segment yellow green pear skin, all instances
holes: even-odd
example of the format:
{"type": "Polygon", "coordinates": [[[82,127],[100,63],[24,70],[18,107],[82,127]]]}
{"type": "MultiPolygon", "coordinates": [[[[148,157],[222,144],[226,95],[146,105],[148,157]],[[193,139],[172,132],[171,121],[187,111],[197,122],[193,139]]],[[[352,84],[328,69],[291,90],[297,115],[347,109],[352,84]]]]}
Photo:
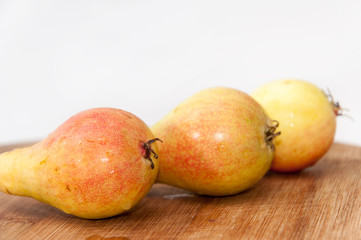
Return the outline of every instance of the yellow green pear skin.
{"type": "MultiPolygon", "coordinates": [[[[82,218],[95,219],[111,217],[129,210],[139,202],[148,192],[155,181],[158,170],[158,160],[152,157],[155,166],[152,170],[150,161],[144,157],[143,143],[155,137],[145,123],[131,113],[119,109],[105,108],[98,108],[84,111],[75,115],[61,125],[46,138],[32,146],[15,150],[0,154],[0,191],[10,194],[31,197],[55,207],[65,212],[82,218]]],[[[156,152],[156,145],[154,144],[152,149],[156,152]]]]}
{"type": "Polygon", "coordinates": [[[273,156],[273,151],[270,143],[265,140],[267,131],[272,123],[260,105],[247,94],[232,88],[216,87],[201,91],[192,96],[171,111],[162,119],[150,128],[156,136],[163,140],[163,144],[158,144],[159,165],[158,182],[167,184],[192,191],[198,194],[216,196],[222,196],[236,194],[252,187],[261,179],[270,168],[273,156]]]}
{"type": "Polygon", "coordinates": [[[279,137],[275,139],[275,154],[271,169],[278,172],[297,172],[313,165],[321,159],[327,152],[333,143],[336,130],[336,110],[333,102],[330,102],[329,96],[315,85],[306,81],[294,79],[285,79],[272,81],[267,83],[253,91],[251,95],[261,104],[269,116],[279,121],[279,128],[282,133],[279,137]]]}

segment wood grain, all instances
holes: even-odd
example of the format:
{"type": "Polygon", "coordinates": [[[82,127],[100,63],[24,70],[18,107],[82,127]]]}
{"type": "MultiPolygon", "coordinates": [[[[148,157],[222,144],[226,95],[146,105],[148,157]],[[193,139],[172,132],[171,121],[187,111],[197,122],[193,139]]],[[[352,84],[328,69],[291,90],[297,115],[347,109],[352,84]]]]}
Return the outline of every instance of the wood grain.
{"type": "MultiPolygon", "coordinates": [[[[334,144],[326,157],[313,167],[297,174],[284,174],[268,173],[255,187],[248,191],[234,196],[226,197],[211,197],[197,196],[183,190],[160,184],[156,184],[148,195],[130,212],[112,218],[100,220],[86,220],[67,215],[54,208],[29,198],[7,195],[0,192],[0,239],[85,239],[89,240],[154,239],[357,239],[361,240],[361,147],[339,144],[334,144]]],[[[0,152],[10,149],[15,146],[0,147],[0,152]]]]}

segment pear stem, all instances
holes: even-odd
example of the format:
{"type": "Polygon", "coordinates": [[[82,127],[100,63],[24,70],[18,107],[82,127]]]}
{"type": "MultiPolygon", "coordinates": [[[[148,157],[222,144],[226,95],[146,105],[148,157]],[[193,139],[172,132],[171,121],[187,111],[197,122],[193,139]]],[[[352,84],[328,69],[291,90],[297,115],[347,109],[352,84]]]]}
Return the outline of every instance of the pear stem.
{"type": "Polygon", "coordinates": [[[273,152],[275,150],[275,146],[273,142],[272,142],[275,137],[280,135],[281,133],[280,131],[276,132],[278,125],[279,127],[279,122],[275,120],[272,120],[272,124],[271,125],[267,125],[265,131],[265,140],[268,146],[270,146],[273,152]]]}
{"type": "Polygon", "coordinates": [[[323,91],[327,98],[328,98],[334,112],[336,116],[341,116],[345,114],[343,112],[347,110],[347,109],[341,107],[340,103],[337,101],[335,101],[333,96],[330,90],[330,89],[327,88],[327,92],[323,91]]]}
{"type": "Polygon", "coordinates": [[[154,138],[146,142],[141,142],[141,146],[144,151],[143,156],[144,158],[149,160],[151,163],[151,169],[154,169],[154,163],[152,159],[151,158],[151,154],[153,154],[155,159],[158,159],[158,156],[153,149],[152,150],[151,144],[157,141],[163,142],[162,140],[158,138],[154,138]]]}

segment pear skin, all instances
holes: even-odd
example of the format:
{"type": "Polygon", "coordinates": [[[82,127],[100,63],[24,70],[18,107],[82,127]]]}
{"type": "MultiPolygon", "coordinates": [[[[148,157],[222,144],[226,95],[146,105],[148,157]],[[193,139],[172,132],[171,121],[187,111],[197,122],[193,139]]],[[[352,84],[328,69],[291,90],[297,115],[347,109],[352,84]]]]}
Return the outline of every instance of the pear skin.
{"type": "Polygon", "coordinates": [[[221,196],[236,194],[250,188],[258,182],[270,168],[273,156],[273,147],[272,140],[276,135],[276,123],[267,117],[263,109],[255,100],[245,93],[231,88],[219,87],[204,90],[192,96],[175,108],[151,128],[154,134],[163,140],[163,144],[158,145],[158,151],[160,168],[158,173],[157,182],[163,183],[189,190],[202,195],[221,196]]]}
{"type": "Polygon", "coordinates": [[[323,158],[333,144],[336,131],[336,120],[337,116],[342,114],[342,109],[337,102],[334,102],[331,94],[327,94],[310,82],[294,79],[285,79],[283,80],[277,80],[266,83],[255,90],[252,95],[264,108],[269,115],[275,118],[279,121],[282,134],[275,142],[276,150],[271,170],[277,172],[297,172],[312,166],[323,158]]]}
{"type": "Polygon", "coordinates": [[[31,197],[55,207],[67,213],[83,218],[96,219],[114,216],[130,209],[136,204],[148,193],[156,178],[158,170],[158,160],[154,157],[157,150],[156,145],[149,139],[154,139],[153,134],[143,121],[131,113],[122,110],[110,108],[95,108],[78,113],[61,125],[45,139],[29,147],[14,150],[0,154],[0,190],[9,194],[31,197]]]}

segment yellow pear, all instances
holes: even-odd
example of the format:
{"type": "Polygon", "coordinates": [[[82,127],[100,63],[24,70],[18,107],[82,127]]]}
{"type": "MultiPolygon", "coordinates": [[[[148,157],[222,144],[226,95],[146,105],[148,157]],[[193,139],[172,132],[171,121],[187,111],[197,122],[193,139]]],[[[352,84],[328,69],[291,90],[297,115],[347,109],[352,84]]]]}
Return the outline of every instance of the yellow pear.
{"type": "Polygon", "coordinates": [[[141,119],[130,113],[122,110],[109,108],[95,108],[78,113],[61,125],[52,133],[48,137],[32,146],[0,154],[0,190],[9,194],[31,197],[60,209],[65,212],[83,218],[96,219],[114,216],[130,209],[146,195],[155,181],[158,170],[158,161],[153,156],[157,148],[149,146],[156,140],[150,130],[141,119]]]}
{"type": "Polygon", "coordinates": [[[272,81],[256,89],[252,95],[264,108],[271,118],[276,118],[279,122],[282,134],[275,142],[276,147],[274,160],[271,169],[278,172],[293,172],[302,170],[313,165],[321,159],[326,153],[333,143],[336,130],[336,116],[340,114],[341,109],[338,103],[334,102],[331,95],[324,92],[312,83],[302,80],[287,79],[272,81]]]}
{"type": "Polygon", "coordinates": [[[276,135],[276,123],[268,118],[263,109],[255,100],[245,93],[231,88],[219,87],[204,90],[194,95],[175,108],[151,128],[154,134],[163,140],[163,144],[158,145],[159,165],[159,171],[157,182],[164,183],[205,195],[220,196],[236,194],[250,188],[258,182],[270,168],[273,155],[273,147],[272,140],[276,135]]]}

